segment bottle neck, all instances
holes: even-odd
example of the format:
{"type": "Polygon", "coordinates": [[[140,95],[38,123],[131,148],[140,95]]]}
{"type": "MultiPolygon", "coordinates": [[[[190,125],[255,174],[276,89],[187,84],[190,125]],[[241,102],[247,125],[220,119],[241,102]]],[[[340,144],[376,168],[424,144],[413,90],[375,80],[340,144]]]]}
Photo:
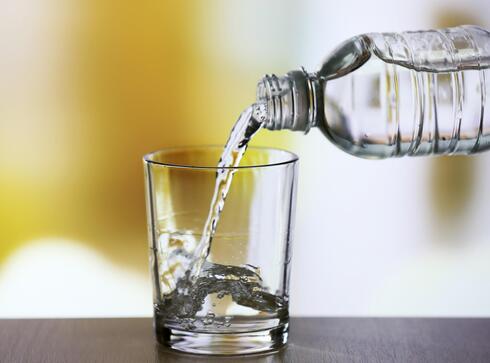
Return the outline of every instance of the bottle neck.
{"type": "Polygon", "coordinates": [[[286,129],[307,132],[318,123],[323,116],[323,97],[321,84],[321,80],[314,74],[308,74],[304,69],[292,71],[282,77],[278,77],[274,75],[267,75],[258,82],[257,89],[257,103],[265,104],[268,112],[268,116],[264,123],[264,128],[271,130],[279,130],[286,129]]]}

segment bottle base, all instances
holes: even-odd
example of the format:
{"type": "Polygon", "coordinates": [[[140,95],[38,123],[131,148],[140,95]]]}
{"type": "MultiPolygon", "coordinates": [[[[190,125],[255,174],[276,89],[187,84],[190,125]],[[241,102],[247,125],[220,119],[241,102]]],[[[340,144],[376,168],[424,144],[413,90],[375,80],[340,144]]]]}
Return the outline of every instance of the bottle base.
{"type": "Polygon", "coordinates": [[[256,331],[235,333],[208,333],[180,330],[172,328],[163,327],[157,329],[156,336],[159,343],[173,350],[186,353],[209,355],[238,355],[264,353],[280,349],[287,343],[288,335],[288,323],[269,329],[256,331]]]}

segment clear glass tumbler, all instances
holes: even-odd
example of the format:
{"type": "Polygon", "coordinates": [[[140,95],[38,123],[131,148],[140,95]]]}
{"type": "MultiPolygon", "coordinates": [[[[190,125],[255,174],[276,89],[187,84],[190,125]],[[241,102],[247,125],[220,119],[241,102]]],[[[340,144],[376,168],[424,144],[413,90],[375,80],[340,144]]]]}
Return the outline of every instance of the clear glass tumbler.
{"type": "Polygon", "coordinates": [[[248,148],[239,167],[233,169],[234,177],[206,259],[197,273],[192,272],[206,219],[209,212],[222,147],[208,146],[166,149],[146,155],[144,159],[151,268],[154,294],[154,325],[158,341],[168,347],[184,352],[208,354],[248,354],[278,349],[287,342],[289,317],[288,313],[291,248],[297,178],[297,156],[289,152],[270,148],[248,148]]]}

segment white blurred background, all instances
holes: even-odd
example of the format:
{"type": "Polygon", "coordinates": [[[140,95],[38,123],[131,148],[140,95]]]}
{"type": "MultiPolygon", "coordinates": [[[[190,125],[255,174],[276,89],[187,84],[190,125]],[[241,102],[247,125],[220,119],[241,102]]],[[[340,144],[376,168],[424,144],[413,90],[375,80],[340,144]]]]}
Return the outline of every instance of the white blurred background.
{"type": "MultiPolygon", "coordinates": [[[[265,73],[283,74],[302,65],[312,71],[339,42],[363,32],[413,30],[469,23],[490,27],[490,3],[486,0],[340,1],[216,1],[164,4],[156,10],[144,2],[102,6],[95,1],[5,0],[0,6],[0,121],[0,317],[135,316],[151,316],[151,289],[146,256],[143,184],[140,156],[159,147],[181,144],[223,143],[238,113],[254,99],[256,81],[265,73]]],[[[298,316],[490,316],[490,226],[486,222],[490,207],[490,154],[466,158],[423,158],[376,161],[360,160],[340,152],[315,129],[306,136],[284,132],[276,136],[264,131],[252,144],[285,147],[298,153],[301,160],[292,271],[291,314],[298,316]]]]}

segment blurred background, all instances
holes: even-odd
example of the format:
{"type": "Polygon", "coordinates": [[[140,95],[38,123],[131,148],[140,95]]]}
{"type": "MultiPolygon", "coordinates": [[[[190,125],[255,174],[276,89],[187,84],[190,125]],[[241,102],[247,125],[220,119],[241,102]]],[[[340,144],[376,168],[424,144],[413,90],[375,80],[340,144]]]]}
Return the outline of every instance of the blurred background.
{"type": "MultiPolygon", "coordinates": [[[[150,276],[148,267],[142,155],[162,147],[201,144],[223,144],[238,114],[255,99],[255,83],[265,73],[282,74],[301,65],[312,71],[330,50],[348,37],[364,32],[413,30],[470,23],[490,27],[490,5],[487,0],[338,1],[183,1],[3,0],[0,5],[0,317],[135,316],[148,316],[152,313],[150,276]]],[[[435,316],[490,316],[490,226],[486,220],[490,212],[490,154],[464,158],[424,158],[377,161],[360,160],[342,153],[315,130],[308,135],[263,131],[251,144],[280,147],[295,151],[301,158],[291,286],[291,311],[292,315],[435,316]]]]}

